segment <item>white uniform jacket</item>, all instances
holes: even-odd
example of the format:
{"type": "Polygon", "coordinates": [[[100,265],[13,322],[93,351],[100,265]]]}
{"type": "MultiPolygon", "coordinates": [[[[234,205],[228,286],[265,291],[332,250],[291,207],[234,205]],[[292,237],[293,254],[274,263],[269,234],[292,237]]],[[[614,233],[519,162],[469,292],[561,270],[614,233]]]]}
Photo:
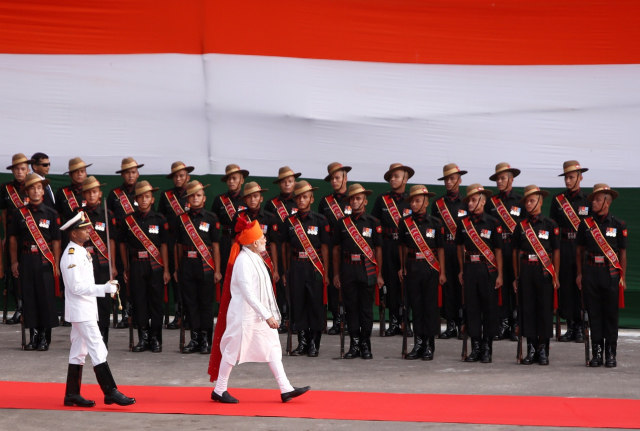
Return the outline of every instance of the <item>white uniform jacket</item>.
{"type": "Polygon", "coordinates": [[[97,301],[96,297],[105,295],[105,291],[109,284],[95,284],[92,261],[91,256],[84,247],[71,241],[63,252],[60,263],[60,267],[65,287],[65,320],[70,322],[98,321],[97,301]]]}

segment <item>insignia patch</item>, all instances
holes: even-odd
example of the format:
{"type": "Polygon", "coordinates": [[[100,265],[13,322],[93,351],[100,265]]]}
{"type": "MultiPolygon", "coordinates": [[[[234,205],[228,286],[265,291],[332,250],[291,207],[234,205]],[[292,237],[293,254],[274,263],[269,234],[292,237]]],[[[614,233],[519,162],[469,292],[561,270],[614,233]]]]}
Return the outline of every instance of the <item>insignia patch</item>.
{"type": "Polygon", "coordinates": [[[82,200],[81,205],[83,208],[86,207],[87,202],[86,200],[82,200]]]}
{"type": "Polygon", "coordinates": [[[412,210],[409,208],[405,208],[403,211],[403,216],[406,216],[412,214],[412,210]]]}
{"type": "Polygon", "coordinates": [[[275,224],[271,226],[273,227],[271,228],[275,231],[278,231],[278,226],[279,225],[275,224]]]}
{"type": "Polygon", "coordinates": [[[627,229],[625,229],[622,231],[623,237],[627,237],[627,229]]]}
{"type": "Polygon", "coordinates": [[[318,233],[318,226],[308,226],[307,231],[308,234],[311,235],[317,235],[318,233]]]}
{"type": "Polygon", "coordinates": [[[73,253],[74,255],[75,249],[72,247],[68,249],[68,254],[72,255],[73,253]]]}
{"type": "Polygon", "coordinates": [[[589,211],[589,207],[587,206],[579,206],[578,209],[578,214],[581,215],[588,215],[589,211]]]}
{"type": "Polygon", "coordinates": [[[101,222],[96,222],[94,228],[95,226],[95,230],[100,231],[105,231],[105,223],[101,222]]]}
{"type": "Polygon", "coordinates": [[[555,227],[557,228],[554,228],[554,233],[555,235],[559,235],[560,231],[559,227],[555,227]]]}
{"type": "Polygon", "coordinates": [[[159,232],[159,225],[149,225],[149,230],[147,231],[151,234],[158,234],[159,232]]]}
{"type": "Polygon", "coordinates": [[[201,222],[199,226],[199,229],[205,232],[208,232],[210,227],[210,224],[205,222],[201,222]]]}
{"type": "Polygon", "coordinates": [[[549,231],[544,230],[540,230],[538,233],[538,237],[541,239],[549,239],[549,231]]]}
{"type": "Polygon", "coordinates": [[[376,232],[378,233],[382,233],[382,228],[381,226],[377,226],[376,228],[376,232]]]}
{"type": "Polygon", "coordinates": [[[502,226],[498,226],[497,228],[497,232],[499,233],[502,233],[503,231],[502,226]]]}
{"type": "Polygon", "coordinates": [[[480,233],[480,236],[483,238],[490,239],[491,235],[491,230],[483,229],[482,229],[480,233]]]}
{"type": "Polygon", "coordinates": [[[39,227],[43,228],[48,229],[50,225],[50,220],[46,219],[41,219],[39,222],[39,227]]]}
{"type": "Polygon", "coordinates": [[[331,232],[331,226],[327,224],[326,226],[325,224],[325,231],[327,232],[331,232]]]}
{"type": "Polygon", "coordinates": [[[362,236],[365,237],[371,237],[372,235],[372,229],[367,227],[364,227],[363,229],[362,236]]]}
{"type": "Polygon", "coordinates": [[[516,216],[520,216],[521,212],[521,208],[516,206],[512,206],[510,210],[510,214],[516,216]]]}
{"type": "Polygon", "coordinates": [[[463,210],[464,209],[459,209],[458,212],[458,217],[463,217],[467,215],[467,211],[463,210]]]}
{"type": "Polygon", "coordinates": [[[220,223],[218,222],[216,222],[216,226],[215,224],[216,229],[220,229],[220,223]]]}
{"type": "Polygon", "coordinates": [[[239,205],[238,207],[238,211],[242,211],[247,209],[248,208],[242,205],[239,205]]]}
{"type": "Polygon", "coordinates": [[[292,215],[297,213],[298,211],[298,209],[296,208],[292,208],[291,213],[292,215]]]}
{"type": "Polygon", "coordinates": [[[345,215],[349,215],[352,214],[352,209],[348,204],[346,207],[345,205],[344,213],[345,215]]]}
{"type": "Polygon", "coordinates": [[[265,235],[267,234],[268,226],[269,225],[262,224],[260,225],[263,233],[265,235]]]}
{"type": "Polygon", "coordinates": [[[435,238],[435,229],[432,229],[430,228],[426,230],[426,237],[431,238],[435,238]]]}
{"type": "Polygon", "coordinates": [[[608,227],[606,230],[606,231],[605,235],[611,237],[616,237],[617,233],[617,229],[616,228],[608,227]]]}
{"type": "Polygon", "coordinates": [[[68,267],[68,269],[74,268],[76,265],[74,264],[70,264],[68,267]]]}

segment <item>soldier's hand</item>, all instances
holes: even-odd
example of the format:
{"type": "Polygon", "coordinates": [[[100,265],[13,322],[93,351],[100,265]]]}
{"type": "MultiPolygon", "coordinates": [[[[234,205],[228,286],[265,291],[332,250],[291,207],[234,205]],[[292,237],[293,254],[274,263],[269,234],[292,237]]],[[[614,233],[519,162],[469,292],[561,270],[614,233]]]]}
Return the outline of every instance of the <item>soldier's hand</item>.
{"type": "Polygon", "coordinates": [[[439,276],[439,283],[442,287],[443,286],[447,283],[447,278],[445,274],[443,273],[442,272],[439,276]]]}
{"type": "Polygon", "coordinates": [[[382,288],[383,285],[384,287],[384,281],[382,276],[380,275],[378,275],[377,278],[377,284],[378,288],[382,288]]]}
{"type": "Polygon", "coordinates": [[[400,269],[398,271],[398,277],[400,282],[402,282],[404,277],[403,271],[404,270],[400,269]]]}
{"type": "Polygon", "coordinates": [[[215,272],[214,277],[214,282],[216,283],[220,282],[222,278],[222,274],[219,272],[215,272]]]}
{"type": "Polygon", "coordinates": [[[11,270],[14,278],[18,278],[19,276],[19,263],[17,262],[13,262],[11,266],[11,270]]]}
{"type": "Polygon", "coordinates": [[[464,284],[463,273],[461,270],[458,275],[458,278],[461,285],[462,287],[464,284]]]}
{"type": "Polygon", "coordinates": [[[576,278],[576,284],[579,290],[583,289],[582,288],[582,274],[578,274],[576,278]]]}
{"type": "Polygon", "coordinates": [[[176,271],[178,270],[174,271],[173,277],[176,283],[180,282],[179,281],[178,275],[178,271],[176,271]]]}
{"type": "Polygon", "coordinates": [[[115,266],[112,269],[111,277],[112,279],[116,279],[118,274],[118,272],[115,266]]]}
{"type": "Polygon", "coordinates": [[[626,291],[626,282],[625,277],[622,277],[621,275],[620,283],[622,286],[624,291],[625,289],[626,291]]]}
{"type": "Polygon", "coordinates": [[[127,269],[125,269],[123,275],[123,279],[125,283],[128,283],[129,281],[129,270],[127,269]]]}
{"type": "Polygon", "coordinates": [[[517,279],[513,281],[513,287],[514,293],[517,293],[518,289],[518,281],[517,279]]]}
{"type": "Polygon", "coordinates": [[[556,288],[556,291],[559,287],[559,282],[556,276],[554,279],[553,277],[553,286],[555,290],[556,288]]]}
{"type": "Polygon", "coordinates": [[[495,288],[496,290],[503,286],[503,280],[501,275],[499,275],[496,280],[495,288]]]}
{"type": "Polygon", "coordinates": [[[274,283],[278,283],[280,279],[280,276],[278,272],[276,271],[274,271],[273,276],[274,283]]]}
{"type": "Polygon", "coordinates": [[[336,288],[339,289],[341,288],[341,284],[339,275],[335,274],[333,278],[333,283],[336,288]]]}
{"type": "Polygon", "coordinates": [[[283,286],[286,287],[287,285],[287,280],[286,275],[282,275],[281,279],[282,281],[283,286]]]}
{"type": "Polygon", "coordinates": [[[164,271],[163,276],[163,281],[165,285],[169,283],[171,280],[171,276],[169,272],[170,271],[164,271]]]}

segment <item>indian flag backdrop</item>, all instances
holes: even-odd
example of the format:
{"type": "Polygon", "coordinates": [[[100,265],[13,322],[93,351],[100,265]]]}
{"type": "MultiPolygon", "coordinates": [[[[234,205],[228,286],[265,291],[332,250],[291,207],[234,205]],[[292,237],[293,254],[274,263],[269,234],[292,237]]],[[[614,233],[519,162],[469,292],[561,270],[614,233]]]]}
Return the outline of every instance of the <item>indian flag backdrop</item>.
{"type": "Polygon", "coordinates": [[[247,0],[234,2],[213,0],[55,0],[2,0],[0,6],[0,160],[9,161],[14,152],[47,152],[53,160],[53,173],[64,173],[68,159],[77,155],[92,163],[91,174],[113,174],[126,154],[145,164],[143,174],[166,174],[172,161],[181,160],[196,166],[196,173],[219,175],[227,163],[234,161],[257,177],[272,177],[286,163],[307,178],[323,178],[328,163],[337,160],[354,167],[349,180],[379,183],[390,162],[403,161],[417,170],[412,182],[434,184],[444,164],[452,161],[469,171],[463,181],[487,183],[497,161],[507,161],[523,170],[516,183],[562,188],[561,162],[574,158],[589,168],[583,186],[605,181],[616,188],[627,188],[613,208],[630,226],[630,270],[625,319],[638,325],[640,269],[633,261],[636,232],[640,230],[638,176],[634,175],[640,154],[640,3],[636,0],[339,0],[247,0]]]}

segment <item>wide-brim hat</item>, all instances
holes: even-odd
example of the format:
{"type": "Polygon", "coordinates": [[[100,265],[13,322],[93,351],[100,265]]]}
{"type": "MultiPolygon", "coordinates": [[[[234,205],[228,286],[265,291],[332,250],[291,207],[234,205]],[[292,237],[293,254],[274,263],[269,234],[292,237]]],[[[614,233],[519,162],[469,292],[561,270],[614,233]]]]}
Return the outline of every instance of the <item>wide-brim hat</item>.
{"type": "Polygon", "coordinates": [[[131,157],[127,157],[122,159],[121,166],[120,170],[116,171],[117,174],[120,174],[125,171],[132,168],[140,168],[144,166],[144,164],[139,164],[131,157]]]}
{"type": "Polygon", "coordinates": [[[31,159],[27,158],[23,153],[17,153],[12,156],[12,164],[6,167],[7,170],[11,170],[14,167],[19,164],[25,163],[29,164],[31,163],[31,159]]]}
{"type": "Polygon", "coordinates": [[[297,178],[301,176],[301,172],[295,173],[289,166],[286,166],[279,168],[278,176],[276,180],[272,182],[277,185],[281,180],[290,176],[294,176],[294,178],[297,178]]]}
{"type": "Polygon", "coordinates": [[[187,197],[194,194],[199,191],[207,188],[211,185],[208,185],[210,184],[204,185],[199,181],[198,180],[194,180],[189,182],[186,187],[186,195],[187,197]]]}
{"type": "Polygon", "coordinates": [[[588,171],[588,168],[583,168],[577,160],[571,160],[569,161],[565,161],[563,164],[563,173],[558,175],[559,176],[565,176],[569,173],[577,171],[581,173],[584,172],[588,171]]]}
{"type": "Polygon", "coordinates": [[[69,230],[86,227],[91,225],[91,223],[85,216],[84,211],[79,211],[76,215],[60,227],[60,230],[64,231],[69,230]]]}
{"type": "Polygon", "coordinates": [[[157,187],[152,187],[148,180],[145,180],[137,182],[135,186],[134,197],[136,197],[150,191],[152,193],[157,191],[160,189],[157,187]]]}
{"type": "Polygon", "coordinates": [[[594,199],[595,195],[599,193],[604,193],[612,195],[612,199],[616,199],[619,195],[620,194],[616,191],[610,188],[607,184],[603,183],[597,183],[599,184],[595,184],[592,193],[589,194],[587,198],[590,202],[594,199]]]}
{"type": "Polygon", "coordinates": [[[443,176],[437,179],[439,181],[443,180],[450,175],[455,174],[463,175],[467,173],[467,171],[465,170],[461,170],[456,163],[451,163],[447,164],[443,167],[443,176]]]}
{"type": "Polygon", "coordinates": [[[249,182],[244,185],[243,192],[242,196],[245,197],[257,192],[261,192],[262,193],[268,191],[268,189],[262,188],[257,182],[253,181],[249,182]]]}
{"type": "Polygon", "coordinates": [[[415,196],[426,195],[427,197],[431,197],[435,196],[435,193],[431,192],[430,193],[425,185],[415,185],[410,188],[409,194],[405,201],[411,201],[411,199],[415,196]]]}
{"type": "Polygon", "coordinates": [[[408,174],[408,178],[410,178],[414,175],[415,171],[414,169],[408,166],[406,166],[400,163],[392,163],[389,168],[388,170],[384,175],[384,179],[388,182],[393,172],[397,170],[403,170],[407,172],[408,174]]]}
{"type": "Polygon", "coordinates": [[[491,196],[493,193],[489,190],[484,188],[481,184],[477,183],[475,183],[468,186],[467,185],[466,191],[466,195],[464,199],[463,198],[464,202],[468,202],[471,196],[475,195],[476,194],[484,194],[487,198],[491,196]]]}
{"type": "Polygon", "coordinates": [[[83,181],[82,186],[82,192],[86,192],[84,191],[90,190],[96,187],[102,187],[106,185],[105,183],[101,183],[97,180],[95,176],[89,176],[83,181]]]}
{"type": "Polygon", "coordinates": [[[301,180],[295,184],[294,191],[294,196],[296,197],[306,192],[318,190],[318,187],[313,187],[309,182],[305,180],[301,180]]]}
{"type": "Polygon", "coordinates": [[[194,170],[194,166],[186,166],[184,162],[180,161],[177,161],[172,163],[171,168],[171,173],[165,177],[171,179],[175,173],[176,173],[182,170],[186,170],[188,174],[194,170]]]}
{"type": "Polygon", "coordinates": [[[83,160],[83,159],[79,157],[75,157],[75,158],[70,159],[68,163],[68,171],[63,174],[69,174],[77,170],[82,168],[86,168],[92,166],[92,164],[86,164],[83,160]]]}
{"type": "Polygon", "coordinates": [[[517,176],[522,172],[520,170],[516,168],[512,168],[509,163],[505,162],[501,162],[496,165],[495,169],[495,173],[489,177],[489,180],[494,181],[495,181],[498,175],[503,172],[511,172],[515,178],[517,176]]]}
{"type": "Polygon", "coordinates": [[[349,199],[354,196],[358,194],[363,193],[367,196],[371,195],[372,194],[372,190],[368,190],[364,188],[361,184],[357,183],[356,183],[349,185],[347,192],[347,199],[349,199]]]}
{"type": "Polygon", "coordinates": [[[527,197],[533,194],[540,194],[543,198],[548,196],[549,192],[545,190],[540,189],[537,185],[532,184],[525,187],[523,196],[520,202],[523,203],[527,197]]]}
{"type": "Polygon", "coordinates": [[[249,171],[244,169],[242,169],[236,164],[230,164],[225,167],[225,175],[221,177],[221,182],[226,182],[229,176],[235,173],[239,173],[242,174],[243,178],[245,178],[249,175],[249,171]]]}
{"type": "Polygon", "coordinates": [[[328,174],[324,179],[324,181],[330,181],[332,175],[336,172],[340,170],[342,170],[346,172],[349,172],[352,168],[353,167],[342,165],[341,163],[337,162],[331,162],[327,167],[328,174]]]}
{"type": "Polygon", "coordinates": [[[49,180],[41,178],[38,174],[31,172],[26,176],[24,184],[24,188],[26,189],[30,187],[39,182],[43,183],[43,187],[49,184],[49,180]]]}

